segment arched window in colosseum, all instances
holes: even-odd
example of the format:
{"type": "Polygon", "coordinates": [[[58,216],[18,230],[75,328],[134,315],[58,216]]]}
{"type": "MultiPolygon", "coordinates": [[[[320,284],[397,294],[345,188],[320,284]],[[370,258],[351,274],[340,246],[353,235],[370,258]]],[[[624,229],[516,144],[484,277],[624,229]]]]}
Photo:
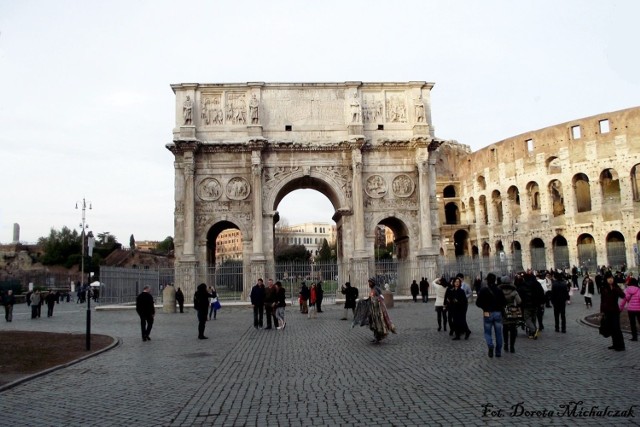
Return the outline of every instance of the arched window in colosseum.
{"type": "Polygon", "coordinates": [[[522,251],[520,242],[514,241],[511,245],[511,250],[513,257],[513,267],[514,271],[519,272],[525,270],[522,262],[522,251]]]}
{"type": "Polygon", "coordinates": [[[562,171],[560,160],[558,157],[553,156],[548,158],[547,157],[546,164],[548,174],[550,174],[561,173],[562,171]]]}
{"type": "Polygon", "coordinates": [[[560,235],[558,235],[552,240],[553,254],[554,264],[554,268],[559,269],[564,269],[570,266],[569,257],[568,244],[567,239],[560,235]]]}
{"type": "Polygon", "coordinates": [[[504,252],[504,246],[502,242],[502,240],[498,240],[495,244],[495,249],[498,254],[502,252],[504,252]]]}
{"type": "Polygon", "coordinates": [[[618,231],[613,231],[608,234],[606,239],[607,255],[608,266],[611,266],[613,270],[621,270],[622,265],[627,265],[625,240],[624,236],[618,231]]]}
{"type": "Polygon", "coordinates": [[[530,250],[531,262],[531,268],[534,270],[546,270],[546,254],[545,245],[542,239],[538,238],[531,239],[529,246],[530,250]]]}
{"type": "Polygon", "coordinates": [[[511,215],[512,219],[518,219],[521,213],[520,208],[520,198],[519,191],[518,187],[514,186],[510,186],[507,193],[508,194],[508,198],[511,215]]]}
{"type": "Polygon", "coordinates": [[[595,242],[593,236],[587,233],[579,235],[577,241],[578,261],[582,269],[586,268],[589,271],[595,271],[598,265],[597,258],[597,254],[595,242]]]}
{"type": "Polygon", "coordinates": [[[620,185],[617,172],[613,169],[604,169],[600,175],[600,181],[602,192],[603,204],[612,203],[620,203],[620,185]]]}
{"type": "Polygon", "coordinates": [[[576,205],[577,212],[584,212],[591,211],[591,199],[589,177],[584,173],[580,173],[573,176],[573,184],[575,193],[576,205]]]}
{"type": "Polygon", "coordinates": [[[562,183],[558,180],[554,180],[549,183],[548,187],[552,209],[553,216],[556,217],[565,214],[564,197],[563,196],[562,183]]]}
{"type": "Polygon", "coordinates": [[[455,255],[456,257],[463,256],[469,256],[469,233],[465,230],[459,230],[454,233],[453,240],[454,238],[455,255]]]}
{"type": "Polygon", "coordinates": [[[480,190],[485,190],[486,188],[486,181],[484,177],[485,176],[480,175],[477,179],[477,182],[480,190]]]}
{"type": "Polygon", "coordinates": [[[534,211],[540,210],[540,192],[539,187],[537,183],[532,181],[527,184],[526,188],[530,203],[531,210],[534,211]]]}
{"type": "Polygon", "coordinates": [[[484,242],[482,246],[482,257],[485,258],[490,256],[491,250],[490,246],[488,242],[484,242]]]}
{"type": "Polygon", "coordinates": [[[480,211],[479,213],[481,221],[483,221],[480,223],[484,225],[488,224],[488,214],[486,197],[482,194],[479,198],[479,207],[480,211]]]}
{"type": "Polygon", "coordinates": [[[633,196],[633,201],[640,201],[640,164],[635,164],[631,170],[631,184],[633,196]]]}
{"type": "Polygon", "coordinates": [[[450,202],[445,205],[445,224],[449,225],[460,224],[460,213],[457,205],[453,202],[450,202]]]}
{"type": "Polygon", "coordinates": [[[456,190],[454,185],[447,185],[443,190],[443,197],[446,198],[455,198],[456,196],[456,190]]]}
{"type": "Polygon", "coordinates": [[[472,196],[469,200],[468,217],[469,215],[470,219],[469,223],[475,224],[476,223],[476,219],[475,202],[473,197],[472,196]]]}
{"type": "Polygon", "coordinates": [[[503,221],[503,210],[502,199],[500,191],[496,190],[495,189],[492,193],[492,205],[494,206],[495,212],[495,216],[497,223],[502,223],[503,221]]]}

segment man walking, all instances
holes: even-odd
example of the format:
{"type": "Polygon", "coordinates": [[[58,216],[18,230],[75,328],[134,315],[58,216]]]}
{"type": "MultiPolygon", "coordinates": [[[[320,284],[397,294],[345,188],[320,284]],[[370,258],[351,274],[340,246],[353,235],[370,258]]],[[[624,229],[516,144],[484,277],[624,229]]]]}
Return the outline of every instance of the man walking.
{"type": "Polygon", "coordinates": [[[184,310],[184,295],[180,287],[179,287],[176,292],[175,298],[179,306],[180,313],[184,313],[183,308],[184,310]]]}
{"type": "Polygon", "coordinates": [[[2,302],[5,308],[5,320],[8,322],[12,322],[12,317],[13,307],[15,304],[15,297],[13,294],[13,290],[9,289],[5,295],[4,294],[2,302]]]}
{"type": "Polygon", "coordinates": [[[351,309],[353,315],[355,318],[356,299],[357,301],[359,292],[357,288],[351,286],[350,282],[346,282],[342,288],[341,293],[345,295],[344,315],[341,320],[347,320],[348,316],[348,310],[351,309]]]}
{"type": "Polygon", "coordinates": [[[566,303],[569,299],[569,294],[566,282],[562,278],[561,273],[556,272],[552,283],[551,294],[551,301],[554,309],[555,331],[560,333],[560,327],[562,333],[566,333],[566,317],[565,313],[566,307],[566,303]]]}
{"type": "Polygon", "coordinates": [[[263,326],[264,306],[265,300],[265,289],[263,279],[259,278],[256,284],[252,288],[250,295],[250,298],[253,309],[253,324],[255,329],[261,328],[262,330],[263,326]]]}
{"type": "Polygon", "coordinates": [[[506,303],[506,299],[503,292],[496,286],[496,276],[492,273],[488,273],[486,280],[488,286],[481,289],[476,300],[476,305],[483,310],[484,335],[488,348],[488,355],[491,359],[494,355],[494,347],[496,357],[501,357],[501,353],[503,342],[503,332],[502,313],[506,303]],[[492,336],[492,328],[495,333],[495,348],[494,346],[492,336]]]}
{"type": "Polygon", "coordinates": [[[267,318],[267,330],[272,329],[272,321],[276,329],[279,325],[276,316],[276,307],[275,303],[277,303],[277,291],[272,279],[268,279],[268,285],[265,291],[265,297],[264,301],[266,314],[267,318]]]}
{"type": "Polygon", "coordinates": [[[141,325],[142,341],[150,341],[150,333],[153,325],[155,312],[154,300],[150,292],[150,286],[144,286],[143,291],[137,296],[136,303],[136,310],[140,318],[141,325]]]}

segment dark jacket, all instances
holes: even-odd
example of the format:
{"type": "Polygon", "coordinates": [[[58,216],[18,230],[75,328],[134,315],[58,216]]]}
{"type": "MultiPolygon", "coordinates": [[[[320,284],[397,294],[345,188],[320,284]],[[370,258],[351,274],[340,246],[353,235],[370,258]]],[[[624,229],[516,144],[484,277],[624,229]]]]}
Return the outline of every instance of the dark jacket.
{"type": "Polygon", "coordinates": [[[194,310],[208,312],[209,308],[209,297],[211,297],[207,290],[206,285],[200,284],[197,289],[194,295],[194,310]]]}
{"type": "Polygon", "coordinates": [[[530,274],[526,274],[523,281],[517,285],[517,290],[522,300],[522,307],[529,308],[536,307],[541,304],[544,304],[545,300],[544,291],[535,277],[530,274]]]}
{"type": "Polygon", "coordinates": [[[568,290],[566,282],[561,280],[552,280],[551,297],[551,301],[553,305],[559,307],[566,304],[566,302],[570,299],[568,290]]]}
{"type": "Polygon", "coordinates": [[[480,308],[486,312],[502,312],[502,311],[506,305],[506,299],[502,290],[498,288],[498,286],[494,284],[488,286],[481,289],[477,297],[476,302],[476,306],[480,308]]]}
{"type": "Polygon", "coordinates": [[[184,295],[181,289],[177,289],[175,297],[176,297],[176,301],[180,304],[184,303],[184,295]]]}
{"type": "Polygon", "coordinates": [[[344,308],[348,309],[351,308],[355,308],[356,306],[356,301],[358,297],[359,292],[358,289],[352,286],[347,286],[349,287],[344,287],[341,291],[345,296],[345,304],[344,308]]]}
{"type": "Polygon", "coordinates": [[[421,281],[419,286],[420,290],[420,292],[423,296],[424,295],[428,294],[429,283],[427,279],[426,278],[422,280],[421,281]]]}
{"type": "Polygon", "coordinates": [[[310,291],[308,287],[303,283],[301,286],[300,293],[299,291],[299,296],[305,301],[309,300],[310,296],[310,291]]]}
{"type": "Polygon", "coordinates": [[[445,305],[449,311],[450,310],[456,311],[458,310],[462,311],[467,309],[468,303],[465,292],[461,287],[456,290],[453,286],[448,288],[445,294],[445,305]]]}
{"type": "Polygon", "coordinates": [[[411,283],[410,287],[410,291],[412,295],[417,296],[419,292],[419,286],[415,280],[411,283]]]}
{"type": "Polygon", "coordinates": [[[624,298],[625,294],[619,286],[619,285],[615,283],[611,286],[605,281],[601,291],[601,301],[600,312],[605,313],[619,313],[620,311],[618,302],[619,298],[624,298]]]}
{"type": "Polygon", "coordinates": [[[277,289],[275,286],[271,287],[266,286],[268,287],[265,287],[265,297],[264,302],[266,306],[271,307],[274,302],[276,302],[276,299],[277,289]]]}
{"type": "Polygon", "coordinates": [[[140,317],[146,317],[153,316],[155,313],[154,301],[152,295],[148,292],[143,291],[137,296],[136,301],[136,310],[140,317]]]}
{"type": "Polygon", "coordinates": [[[2,296],[2,304],[6,306],[13,305],[15,305],[15,302],[16,300],[14,295],[8,295],[8,293],[2,296]]]}
{"type": "Polygon", "coordinates": [[[276,292],[276,297],[277,307],[286,307],[286,292],[284,288],[282,287],[276,287],[277,291],[276,292]]]}
{"type": "Polygon", "coordinates": [[[261,286],[257,284],[255,285],[254,285],[251,291],[250,296],[251,304],[255,306],[263,306],[265,302],[265,290],[264,286],[261,286]]]}
{"type": "Polygon", "coordinates": [[[317,301],[320,302],[322,301],[324,292],[322,288],[322,286],[320,282],[319,281],[316,287],[316,291],[317,301]]]}

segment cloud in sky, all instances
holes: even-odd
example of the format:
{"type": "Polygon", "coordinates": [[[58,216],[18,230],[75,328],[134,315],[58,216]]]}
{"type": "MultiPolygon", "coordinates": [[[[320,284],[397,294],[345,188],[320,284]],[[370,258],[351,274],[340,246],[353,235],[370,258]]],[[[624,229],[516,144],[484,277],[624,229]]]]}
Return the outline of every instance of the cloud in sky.
{"type": "MultiPolygon", "coordinates": [[[[2,184],[0,211],[0,242],[11,241],[13,222],[21,223],[21,240],[31,242],[48,233],[51,227],[76,226],[81,216],[73,207],[83,196],[94,203],[87,222],[98,232],[109,231],[125,244],[129,238],[160,240],[173,233],[173,156],[164,147],[172,138],[175,97],[168,85],[181,82],[224,83],[234,82],[397,81],[424,80],[436,83],[432,96],[432,114],[436,135],[478,148],[527,131],[599,113],[636,106],[640,97],[640,61],[634,53],[640,4],[635,1],[505,1],[348,1],[303,2],[291,1],[118,1],[100,2],[35,0],[26,2],[0,2],[0,165],[2,184]]],[[[325,197],[308,189],[284,198],[278,210],[291,224],[313,219],[315,214],[329,222],[334,210],[325,197]]]]}

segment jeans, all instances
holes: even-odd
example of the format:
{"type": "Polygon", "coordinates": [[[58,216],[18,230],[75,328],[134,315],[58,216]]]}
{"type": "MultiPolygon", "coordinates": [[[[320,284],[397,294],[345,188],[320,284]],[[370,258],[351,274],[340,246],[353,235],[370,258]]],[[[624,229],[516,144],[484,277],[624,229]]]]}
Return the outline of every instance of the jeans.
{"type": "Polygon", "coordinates": [[[276,317],[280,326],[284,325],[285,321],[285,307],[277,307],[276,312],[276,317]]]}
{"type": "Polygon", "coordinates": [[[254,323],[254,327],[260,327],[260,329],[263,325],[264,307],[264,306],[265,305],[254,305],[253,307],[254,323]]]}
{"type": "Polygon", "coordinates": [[[145,316],[140,315],[141,327],[142,338],[149,337],[153,325],[154,319],[155,318],[151,315],[145,316]]]}
{"type": "Polygon", "coordinates": [[[631,329],[632,339],[636,340],[638,338],[636,321],[640,321],[640,312],[636,311],[628,311],[628,315],[631,329]]]}
{"type": "Polygon", "coordinates": [[[529,335],[533,335],[536,331],[536,317],[537,307],[523,307],[523,313],[524,321],[529,335]]]}
{"type": "Polygon", "coordinates": [[[503,326],[502,321],[502,313],[498,311],[494,312],[490,312],[488,317],[483,317],[484,323],[484,334],[488,347],[493,348],[494,346],[492,336],[492,328],[495,332],[496,344],[495,348],[496,350],[496,355],[500,355],[503,343],[503,334],[502,330],[503,326]]]}
{"type": "Polygon", "coordinates": [[[566,331],[566,318],[565,311],[566,307],[564,304],[560,305],[561,304],[557,304],[553,306],[555,307],[554,308],[555,330],[558,331],[560,325],[562,332],[566,331]]]}
{"type": "Polygon", "coordinates": [[[438,328],[440,329],[442,325],[443,322],[444,324],[444,331],[448,330],[447,329],[447,310],[442,306],[436,306],[437,320],[438,324],[438,328]]]}
{"type": "Polygon", "coordinates": [[[7,304],[9,305],[5,305],[5,319],[7,322],[11,322],[12,320],[13,305],[11,304],[7,304]]]}

